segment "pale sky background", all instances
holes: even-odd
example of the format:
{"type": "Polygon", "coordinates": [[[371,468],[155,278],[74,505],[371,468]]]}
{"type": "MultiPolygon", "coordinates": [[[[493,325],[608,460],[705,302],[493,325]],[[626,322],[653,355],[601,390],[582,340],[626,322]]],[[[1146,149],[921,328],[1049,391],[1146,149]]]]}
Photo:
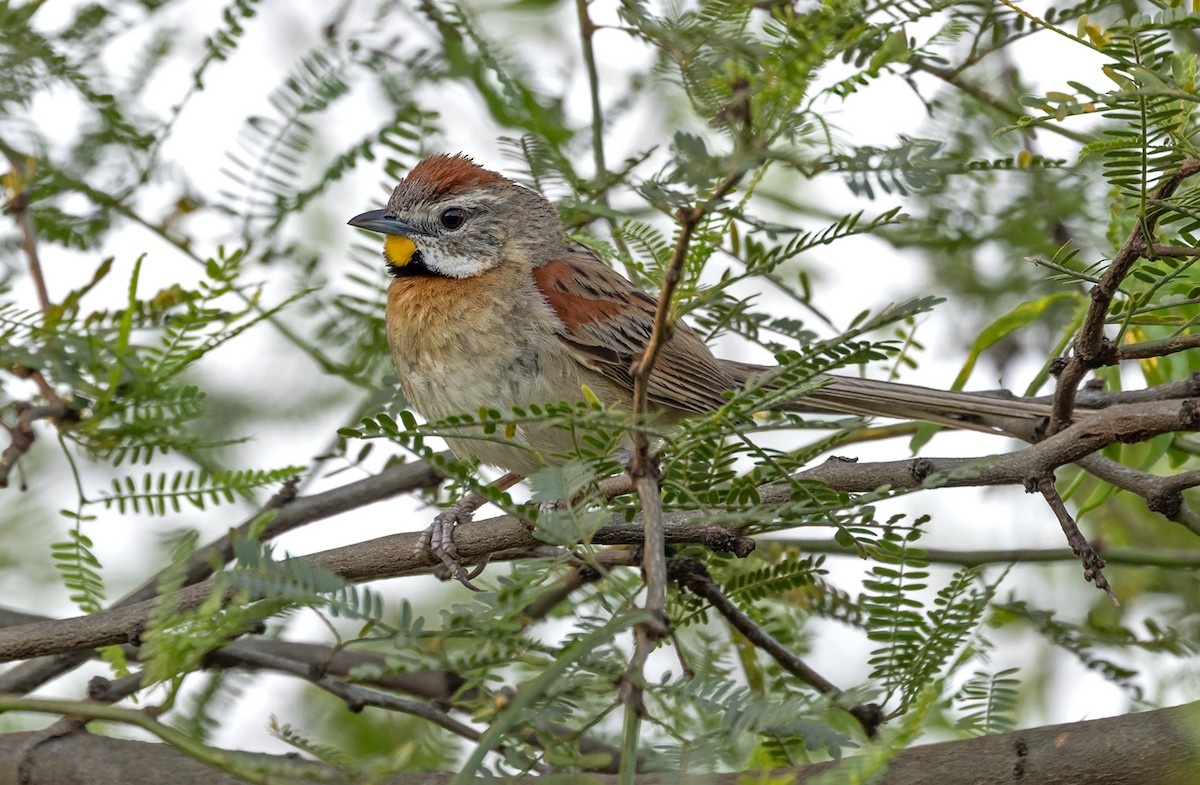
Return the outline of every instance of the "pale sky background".
{"type": "MultiPolygon", "coordinates": [[[[192,100],[164,151],[164,160],[199,193],[214,201],[233,184],[222,172],[246,116],[269,112],[266,99],[304,51],[316,43],[334,5],[316,0],[266,0],[231,59],[208,70],[205,91],[192,100]]],[[[1064,538],[1041,498],[1009,488],[941,490],[883,504],[881,518],[894,511],[933,515],[924,545],[963,548],[1060,547],[1064,538]]],[[[840,325],[867,306],[874,309],[916,294],[915,280],[939,293],[915,258],[875,241],[857,238],[805,255],[805,265],[819,281],[822,308],[840,325]],[[873,292],[861,291],[864,276],[877,283],[873,292]]],[[[42,254],[52,298],[63,295],[104,256],[116,255],[119,266],[92,306],[120,307],[132,263],[142,251],[150,252],[141,274],[144,295],[197,272],[168,246],[134,227],[115,232],[105,248],[82,255],[47,246],[42,254]]],[[[269,397],[298,388],[339,389],[306,360],[261,329],[223,349],[204,366],[205,384],[214,389],[244,389],[269,397]]],[[[148,527],[160,532],[184,524],[201,526],[205,542],[242,517],[244,509],[223,508],[161,519],[123,517],[94,508],[100,519],[89,524],[113,599],[159,565],[138,556],[148,527]]],[[[899,134],[918,135],[928,126],[922,105],[899,78],[891,78],[833,108],[830,118],[857,144],[892,145],[899,134]]],[[[529,12],[517,50],[539,52],[540,78],[551,92],[570,85],[569,109],[583,125],[590,115],[585,77],[578,59],[575,12],[569,3],[547,18],[545,11],[529,12]]],[[[1121,714],[1130,709],[1128,696],[1060,651],[1051,650],[1052,693],[1022,718],[1027,725],[1121,714]]],[[[390,188],[380,162],[365,162],[289,229],[335,250],[364,240],[343,222],[359,212],[381,206],[390,188]]],[[[398,531],[424,528],[434,513],[399,499],[305,527],[279,540],[279,549],[300,555],[398,531]]],[[[514,133],[488,124],[468,89],[449,85],[419,96],[421,104],[441,111],[444,134],[427,142],[429,151],[468,152],[487,167],[512,171],[495,140],[514,133]]],[[[217,745],[279,751],[287,749],[265,732],[270,714],[289,719],[286,695],[300,696],[303,684],[285,677],[258,676],[214,739],[217,745]]],[[[170,15],[184,32],[185,55],[151,84],[145,96],[147,108],[161,115],[183,94],[206,35],[217,25],[222,4],[195,0],[175,3],[170,15]]],[[[1002,588],[1077,619],[1094,602],[1096,590],[1083,581],[1077,564],[1015,568],[1002,588]]],[[[303,422],[261,431],[243,453],[246,467],[303,463],[326,447],[341,421],[303,422]]],[[[919,371],[904,380],[944,388],[954,378],[970,337],[956,328],[953,302],[924,317],[918,336],[926,346],[919,371]]],[[[837,684],[857,684],[868,674],[866,640],[833,624],[815,623],[830,637],[819,636],[808,663],[837,684]]],[[[1087,71],[1081,50],[1048,33],[1020,43],[1013,58],[1050,90],[1087,71]]],[[[336,111],[329,156],[378,125],[386,108],[365,89],[357,89],[336,111]]],[[[602,75],[617,75],[614,84],[649,67],[651,52],[617,32],[601,31],[595,40],[602,75]]],[[[644,107],[607,137],[610,165],[646,145],[646,135],[665,144],[673,131],[651,107],[644,107]]],[[[431,615],[461,589],[426,579],[407,579],[373,585],[431,615]]],[[[1030,665],[1047,652],[1038,639],[997,632],[989,670],[1030,665]]],[[[904,200],[885,196],[873,203],[855,202],[841,181],[829,178],[801,185],[806,199],[879,213],[904,200]]],[[[1012,449],[1013,443],[974,434],[943,434],[925,451],[927,455],[968,455],[1012,449]]],[[[33,121],[39,128],[57,127],[69,138],[74,107],[54,90],[35,107],[33,121]]],[[[1175,703],[1197,695],[1196,683],[1142,671],[1150,698],[1175,703]]],[[[29,603],[10,579],[4,585],[14,606],[43,613],[73,615],[64,591],[29,603]]],[[[1031,362],[1000,381],[983,361],[968,386],[1022,389],[1037,368],[1031,362]]],[[[108,64],[119,73],[130,66],[145,32],[134,30],[111,45],[108,64]]],[[[907,442],[900,440],[837,451],[863,460],[907,458],[907,442]]],[[[851,558],[831,557],[827,562],[839,587],[857,594],[863,565],[851,558]]],[[[198,252],[212,255],[219,243],[234,240],[231,222],[189,223],[192,233],[213,240],[198,252]]],[[[95,665],[45,688],[41,694],[78,698],[85,678],[105,670],[95,665]]],[[[427,35],[424,21],[400,18],[392,27],[406,53],[427,35]]],[[[289,624],[289,637],[326,641],[326,629],[311,616],[300,615],[289,624]]],[[[268,283],[268,302],[290,293],[285,269],[253,270],[268,283]]],[[[52,29],[78,3],[56,0],[39,11],[38,23],[52,29]]],[[[1074,154],[1057,137],[1044,133],[1038,142],[1049,157],[1074,154]]],[[[767,289],[760,302],[771,312],[786,312],[793,306],[767,289]]],[[[597,1],[592,12],[599,23],[616,20],[612,9],[597,1]]],[[[48,542],[61,539],[63,522],[55,521],[39,534],[48,542]]],[[[356,475],[350,472],[310,485],[310,491],[343,483],[356,475]]],[[[48,548],[29,546],[29,557],[51,562],[48,548]]],[[[674,657],[660,650],[652,664],[671,668],[674,657]]],[[[538,631],[551,639],[562,630],[550,623],[538,631]]],[[[62,459],[48,456],[46,473],[62,459]]],[[[1121,653],[1121,659],[1138,662],[1136,653],[1121,653]]],[[[63,487],[64,500],[74,499],[73,490],[63,487]]],[[[727,357],[736,347],[718,346],[727,357]]],[[[38,448],[52,451],[49,437],[38,448]]]]}

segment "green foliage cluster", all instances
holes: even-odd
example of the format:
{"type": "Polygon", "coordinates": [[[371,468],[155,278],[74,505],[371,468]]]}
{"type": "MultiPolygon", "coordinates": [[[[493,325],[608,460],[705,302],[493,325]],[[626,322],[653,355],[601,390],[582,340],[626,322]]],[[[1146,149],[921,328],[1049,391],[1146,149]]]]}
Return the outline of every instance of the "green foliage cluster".
{"type": "MultiPolygon", "coordinates": [[[[798,765],[865,748],[863,777],[921,735],[979,736],[1014,728],[1030,689],[995,639],[1015,628],[1034,631],[1140,701],[1146,700],[1133,654],[1182,659],[1195,655],[1197,599],[1177,578],[1132,568],[1116,579],[1139,595],[1171,598],[1139,624],[1098,603],[1082,618],[1012,595],[1006,570],[941,568],[921,541],[940,521],[881,514],[879,506],[901,491],[840,492],[793,474],[835,448],[877,435],[860,421],[759,412],[820,385],[818,374],[870,365],[892,375],[916,366],[923,348],[915,331],[942,299],[924,294],[838,322],[823,311],[810,260],[868,236],[927,257],[939,292],[971,304],[962,335],[976,337],[957,384],[964,384],[983,353],[1045,359],[1035,392],[1082,322],[1089,286],[1133,229],[1155,216],[1162,244],[1196,248],[1200,231],[1200,189],[1190,182],[1168,201],[1152,197],[1159,181],[1196,150],[1197,16],[1175,3],[1156,4],[1144,13],[1099,0],[1033,14],[1011,2],[758,3],[709,0],[666,7],[626,0],[599,29],[578,3],[594,117],[581,123],[563,91],[549,87],[522,18],[573,10],[558,1],[470,7],[439,0],[379,0],[346,18],[334,15],[230,146],[224,192],[202,196],[166,155],[174,130],[269,13],[253,0],[230,1],[196,55],[169,19],[170,2],[84,3],[52,30],[40,24],[41,3],[0,0],[0,147],[10,167],[1,184],[11,220],[0,231],[0,304],[0,420],[14,430],[26,402],[66,406],[52,421],[59,446],[40,440],[21,468],[70,476],[76,493],[51,554],[68,597],[86,613],[100,612],[109,595],[94,539],[117,516],[179,516],[262,496],[296,474],[319,476],[333,465],[377,470],[381,455],[424,458],[450,478],[440,500],[470,490],[531,521],[548,552],[484,574],[481,592],[431,608],[362,586],[245,537],[204,603],[177,605],[189,548],[179,551],[160,577],[161,600],[140,639],[142,683],[167,695],[159,710],[201,758],[246,680],[205,670],[209,653],[244,635],[284,635],[291,613],[314,610],[329,623],[332,647],[379,656],[350,682],[434,671],[461,679],[449,703],[482,734],[457,748],[447,727],[369,709],[346,736],[344,717],[313,730],[300,708],[277,706],[276,737],[361,779],[404,767],[522,772],[601,769],[628,739],[617,688],[628,663],[629,629],[642,621],[637,570],[607,568],[593,538],[607,522],[635,519],[637,497],[602,498],[599,482],[622,471],[623,435],[640,428],[658,445],[666,514],[706,511],[705,521],[747,534],[806,535],[863,562],[865,579],[850,583],[792,540],[764,541],[749,559],[674,545],[670,557],[699,559],[739,612],[792,653],[821,655],[836,631],[864,652],[857,683],[823,696],[733,628],[701,597],[672,585],[667,608],[674,630],[655,655],[634,746],[653,767],[700,771],[798,765]],[[780,369],[675,430],[591,403],[541,402],[420,423],[394,388],[383,325],[384,282],[376,247],[337,247],[306,229],[346,210],[329,195],[362,170],[395,181],[422,155],[441,149],[448,107],[427,99],[454,90],[503,130],[514,177],[555,197],[572,236],[655,290],[677,244],[676,212],[702,202],[712,208],[693,235],[673,304],[709,340],[734,338],[773,354],[780,369]],[[321,457],[278,468],[228,460],[249,432],[209,432],[220,351],[263,335],[340,385],[340,398],[306,403],[342,423],[321,457]],[[570,431],[576,448],[530,479],[536,510],[487,485],[472,467],[440,456],[438,437],[507,440],[531,424],[570,431]],[[910,89],[930,112],[927,136],[861,144],[836,127],[835,113],[875,89],[910,89]],[[194,273],[153,294],[138,283],[152,252],[134,258],[121,307],[92,305],[118,266],[99,252],[124,230],[194,273]],[[1100,57],[1104,64],[1084,80],[1037,91],[1014,48],[1033,36],[1100,57]],[[73,254],[88,280],[43,307],[17,293],[30,282],[21,217],[30,219],[42,255],[73,254]],[[650,75],[622,80],[594,70],[591,40],[615,29],[654,62],[650,75]],[[617,167],[607,161],[609,132],[642,122],[648,105],[675,134],[640,142],[617,167]],[[73,100],[80,118],[68,140],[28,119],[47,94],[73,100]],[[870,205],[843,212],[795,197],[800,182],[833,180],[870,205]],[[165,114],[142,101],[148,85],[186,63],[187,80],[165,114]],[[375,103],[374,124],[347,140],[335,133],[341,113],[363,93],[375,103]],[[112,39],[147,30],[130,70],[110,71],[102,56],[112,39]],[[595,574],[543,616],[530,611],[581,565],[595,574]],[[870,740],[846,709],[878,702],[888,723],[870,740]],[[756,301],[764,289],[782,294],[795,310],[773,314],[756,301]],[[197,217],[225,226],[221,245],[194,229],[197,217]],[[382,733],[420,740],[383,753],[382,733]],[[741,178],[730,196],[710,198],[728,178],[741,178]],[[764,504],[765,487],[783,487],[784,501],[764,504]],[[1003,273],[985,273],[987,258],[1003,260],[1003,273]]],[[[1120,289],[1108,318],[1120,343],[1190,333],[1200,317],[1196,256],[1165,256],[1139,264],[1120,289]]],[[[1110,541],[1126,545],[1152,525],[1111,487],[1078,473],[1066,493],[1110,541]]],[[[1108,449],[1105,454],[1141,471],[1192,465],[1200,446],[1172,436],[1108,449]]],[[[1196,351],[1144,361],[1141,374],[1153,385],[1200,370],[1196,351]]],[[[255,766],[220,763],[253,781],[278,781],[255,766]]],[[[111,648],[104,653],[120,675],[131,664],[111,648]]],[[[1123,383],[1116,369],[1100,370],[1110,390],[1123,383]]],[[[223,506],[212,514],[227,531],[233,515],[223,506]]]]}

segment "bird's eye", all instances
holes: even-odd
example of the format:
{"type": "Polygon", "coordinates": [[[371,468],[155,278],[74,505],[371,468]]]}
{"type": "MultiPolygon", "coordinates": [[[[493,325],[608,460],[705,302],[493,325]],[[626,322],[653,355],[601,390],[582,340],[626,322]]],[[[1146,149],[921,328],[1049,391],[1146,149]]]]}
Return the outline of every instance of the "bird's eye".
{"type": "Polygon", "coordinates": [[[465,221],[466,217],[466,213],[463,209],[455,207],[450,207],[442,212],[439,219],[442,226],[449,230],[455,230],[461,227],[465,221]]]}

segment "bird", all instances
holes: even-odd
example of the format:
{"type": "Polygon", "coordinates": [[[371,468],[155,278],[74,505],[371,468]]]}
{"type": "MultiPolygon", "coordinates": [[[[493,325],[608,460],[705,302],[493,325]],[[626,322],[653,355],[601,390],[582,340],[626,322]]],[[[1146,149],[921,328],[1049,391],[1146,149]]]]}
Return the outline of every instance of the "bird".
{"type": "MultiPolygon", "coordinates": [[[[415,410],[430,422],[486,408],[501,410],[594,397],[606,406],[631,408],[633,392],[632,366],[646,348],[659,302],[579,243],[570,240],[554,205],[542,195],[474,162],[468,155],[439,153],[419,161],[395,188],[385,208],[363,212],[347,222],[352,226],[384,235],[384,260],[391,279],[387,290],[386,336],[403,392],[415,410]]],[[[816,378],[820,385],[792,404],[796,409],[913,420],[994,433],[1030,433],[1050,415],[1048,404],[988,393],[948,392],[906,384],[824,374],[816,378]]],[[[717,358],[693,328],[680,319],[668,336],[648,379],[648,403],[656,415],[670,422],[707,414],[728,403],[728,394],[772,370],[765,366],[717,358]]],[[[458,458],[500,467],[508,472],[495,484],[507,488],[573,449],[571,434],[560,428],[521,423],[508,439],[446,438],[458,458]]],[[[483,503],[479,497],[461,500],[438,516],[420,539],[417,551],[443,561],[462,579],[452,531],[483,503]]]]}

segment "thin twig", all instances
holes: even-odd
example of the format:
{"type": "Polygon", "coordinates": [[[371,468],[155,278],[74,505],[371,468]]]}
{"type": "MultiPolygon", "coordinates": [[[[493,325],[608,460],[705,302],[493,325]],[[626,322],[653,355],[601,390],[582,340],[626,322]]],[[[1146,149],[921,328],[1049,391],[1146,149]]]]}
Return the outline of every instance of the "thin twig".
{"type": "MultiPolygon", "coordinates": [[[[1070,550],[1059,548],[1025,548],[986,550],[962,550],[922,547],[920,557],[922,561],[966,567],[993,565],[1053,563],[1079,560],[1070,550]]],[[[1096,550],[1107,564],[1189,570],[1200,568],[1200,552],[1153,549],[1121,548],[1104,548],[1096,550]]],[[[862,560],[862,553],[852,548],[848,548],[830,539],[772,538],[773,546],[792,548],[804,553],[846,556],[862,560]]]]}
{"type": "MultiPolygon", "coordinates": [[[[909,64],[914,70],[934,76],[988,106],[1016,120],[1029,113],[1018,104],[1008,101],[985,90],[971,81],[963,78],[959,69],[941,68],[923,60],[915,59],[909,64]]],[[[1074,131],[1059,124],[1045,124],[1037,127],[1080,143],[1087,143],[1094,140],[1092,136],[1074,131]]]]}
{"type": "Polygon", "coordinates": [[[1166,244],[1154,243],[1152,246],[1152,253],[1154,257],[1190,258],[1195,257],[1200,257],[1200,248],[1188,246],[1181,246],[1166,244]]]}
{"type": "Polygon", "coordinates": [[[20,230],[22,238],[22,248],[26,256],[31,278],[36,291],[41,311],[45,316],[52,308],[41,265],[37,247],[37,235],[29,208],[28,184],[32,177],[33,159],[28,159],[29,163],[24,164],[6,149],[5,153],[12,169],[13,176],[12,181],[19,184],[8,203],[8,208],[20,230]]]}
{"type": "MultiPolygon", "coordinates": [[[[669,565],[670,577],[688,590],[705,599],[739,632],[756,647],[768,654],[785,670],[816,689],[823,695],[835,701],[843,695],[843,691],[810,667],[798,656],[736,606],[721,590],[720,586],[712,580],[703,564],[693,559],[671,559],[669,565]]],[[[868,736],[874,736],[882,719],[882,714],[878,706],[868,705],[847,708],[860,722],[868,736]]]]}
{"type": "MultiPolygon", "coordinates": [[[[640,716],[642,709],[642,669],[653,647],[669,629],[665,611],[667,575],[659,479],[649,453],[649,442],[644,432],[638,429],[632,432],[632,457],[628,473],[637,487],[643,511],[643,568],[646,591],[645,608],[650,614],[650,622],[636,626],[634,651],[621,683],[620,698],[635,710],[626,717],[640,716]]],[[[664,274],[651,333],[641,357],[632,364],[630,371],[633,382],[633,416],[639,422],[648,412],[649,381],[655,363],[673,328],[672,303],[674,292],[681,280],[692,236],[706,214],[741,181],[745,171],[739,168],[722,181],[703,204],[678,210],[680,228],[673,254],[664,274]]],[[[626,733],[632,732],[627,722],[626,733]]]]}
{"type": "MultiPolygon", "coordinates": [[[[448,731],[471,741],[478,742],[482,735],[479,731],[449,715],[447,711],[427,703],[410,700],[376,690],[353,685],[319,672],[307,664],[282,656],[247,650],[241,650],[235,657],[245,665],[259,669],[265,669],[296,676],[343,700],[351,711],[357,713],[370,706],[396,711],[424,719],[448,731]]],[[[534,763],[533,767],[539,771],[545,772],[551,770],[547,764],[534,763]]],[[[505,751],[504,745],[498,745],[493,749],[502,756],[505,751]]]]}
{"type": "Polygon", "coordinates": [[[603,551],[594,555],[590,562],[577,564],[529,603],[522,611],[519,617],[524,627],[542,620],[556,607],[578,589],[603,578],[607,570],[616,567],[629,567],[637,565],[639,561],[639,554],[635,551],[627,549],[616,549],[603,551]]]}
{"type": "Polygon", "coordinates": [[[587,73],[592,114],[591,126],[595,176],[598,183],[608,176],[604,148],[604,130],[603,109],[600,97],[599,79],[593,46],[593,40],[596,27],[590,17],[588,9],[588,0],[576,0],[576,9],[579,22],[582,55],[587,73]]]}
{"type": "Polygon", "coordinates": [[[10,426],[0,423],[10,434],[10,443],[0,454],[0,488],[8,487],[8,476],[21,457],[30,450],[36,438],[32,422],[42,419],[66,419],[72,417],[76,412],[65,404],[54,404],[43,406],[34,406],[20,402],[15,407],[18,413],[16,426],[10,426]]]}
{"type": "Polygon", "coordinates": [[[1052,475],[1044,475],[1030,482],[1026,490],[1040,492],[1057,517],[1073,552],[1083,565],[1085,581],[1094,582],[1098,589],[1102,589],[1114,605],[1120,605],[1102,571],[1105,563],[1081,532],[1056,488],[1052,475]]]}

